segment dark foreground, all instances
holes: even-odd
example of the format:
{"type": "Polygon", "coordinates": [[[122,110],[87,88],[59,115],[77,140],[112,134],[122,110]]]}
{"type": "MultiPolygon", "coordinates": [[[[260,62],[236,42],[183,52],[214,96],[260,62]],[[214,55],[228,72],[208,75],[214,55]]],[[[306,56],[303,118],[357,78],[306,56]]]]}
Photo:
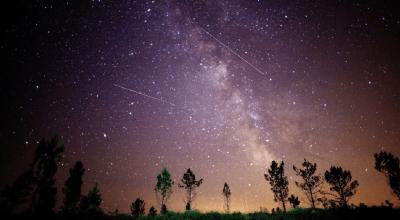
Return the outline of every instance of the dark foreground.
{"type": "Polygon", "coordinates": [[[55,214],[51,216],[21,215],[9,217],[9,219],[88,219],[121,220],[141,219],[146,220],[159,220],[167,219],[176,220],[198,220],[202,219],[209,220],[237,220],[241,219],[252,220],[282,220],[309,219],[313,220],[354,219],[374,219],[383,220],[387,219],[400,220],[400,209],[396,208],[373,207],[371,208],[336,209],[295,209],[285,213],[281,212],[277,213],[265,213],[259,212],[246,214],[238,213],[225,214],[216,212],[202,213],[194,211],[180,213],[170,212],[166,214],[153,216],[143,216],[135,217],[125,214],[117,214],[89,213],[73,216],[67,216],[59,214],[55,214]]]}

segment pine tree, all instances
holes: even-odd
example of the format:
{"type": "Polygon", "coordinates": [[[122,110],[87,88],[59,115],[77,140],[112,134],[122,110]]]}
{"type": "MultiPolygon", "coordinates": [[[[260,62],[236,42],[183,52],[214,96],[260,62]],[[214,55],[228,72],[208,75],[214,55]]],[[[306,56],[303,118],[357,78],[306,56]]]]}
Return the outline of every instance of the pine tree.
{"type": "Polygon", "coordinates": [[[196,180],[195,174],[191,171],[190,167],[184,174],[181,180],[181,183],[177,185],[179,186],[177,187],[184,188],[185,188],[186,192],[186,200],[185,198],[186,206],[186,210],[191,210],[192,204],[196,197],[196,188],[200,186],[202,184],[203,180],[204,179],[196,180]]]}
{"type": "Polygon", "coordinates": [[[350,171],[344,170],[340,167],[338,167],[332,166],[329,171],[325,171],[325,181],[330,185],[330,189],[333,193],[334,194],[329,194],[335,198],[331,201],[336,203],[340,206],[344,207],[348,206],[348,202],[350,198],[354,196],[359,185],[357,180],[352,181],[352,176],[350,171]]]}
{"type": "Polygon", "coordinates": [[[293,170],[295,171],[296,175],[301,177],[302,178],[302,182],[295,182],[296,186],[297,186],[305,193],[306,197],[309,201],[311,203],[311,207],[313,208],[317,207],[315,205],[319,198],[318,199],[317,195],[321,190],[320,188],[323,182],[321,176],[315,174],[317,166],[316,163],[313,164],[305,159],[304,158],[304,162],[302,164],[302,169],[298,168],[295,166],[293,166],[293,170]]]}
{"type": "Polygon", "coordinates": [[[374,154],[375,162],[375,168],[377,171],[382,173],[387,177],[388,183],[391,188],[394,195],[400,200],[400,165],[399,158],[396,157],[390,153],[382,151],[382,152],[374,154]]]}
{"type": "Polygon", "coordinates": [[[288,187],[288,182],[287,178],[284,173],[284,164],[283,160],[279,166],[276,161],[272,161],[270,168],[264,176],[271,186],[271,190],[274,194],[274,201],[279,202],[282,204],[283,211],[286,212],[286,208],[285,203],[287,200],[289,190],[288,187]]]}
{"type": "Polygon", "coordinates": [[[78,207],[77,206],[81,198],[81,187],[83,183],[82,178],[83,175],[85,170],[84,171],[83,165],[81,161],[76,162],[76,163],[73,168],[69,170],[70,175],[66,182],[65,183],[63,189],[63,193],[65,194],[64,203],[63,207],[62,208],[63,212],[68,213],[74,213],[76,212],[78,207]]]}

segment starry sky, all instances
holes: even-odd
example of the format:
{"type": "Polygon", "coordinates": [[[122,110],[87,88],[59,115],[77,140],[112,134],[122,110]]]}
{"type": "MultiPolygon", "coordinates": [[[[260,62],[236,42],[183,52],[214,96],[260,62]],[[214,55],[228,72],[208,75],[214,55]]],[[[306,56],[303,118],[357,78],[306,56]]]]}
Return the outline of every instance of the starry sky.
{"type": "MultiPolygon", "coordinates": [[[[3,3],[1,24],[2,37],[0,49],[3,56],[0,93],[1,101],[0,156],[1,186],[12,181],[27,167],[38,140],[58,135],[66,149],[57,177],[59,191],[75,161],[81,160],[86,168],[83,193],[98,181],[103,197],[103,209],[128,212],[130,203],[139,196],[145,200],[147,208],[157,204],[154,190],[157,175],[163,167],[169,167],[176,184],[187,168],[191,168],[197,177],[204,179],[193,207],[202,211],[223,210],[222,190],[224,182],[228,182],[232,191],[231,211],[254,212],[263,207],[270,209],[277,206],[263,175],[272,160],[285,161],[290,193],[298,195],[306,207],[305,198],[293,183],[297,179],[291,167],[300,165],[304,158],[318,164],[318,172],[322,173],[332,165],[339,165],[351,172],[361,185],[351,203],[379,204],[387,199],[396,202],[383,176],[374,169],[373,153],[384,149],[400,156],[400,14],[392,1],[318,1],[227,0],[217,1],[198,0],[108,1],[103,0],[81,1],[18,0],[3,3]]],[[[170,210],[184,211],[184,191],[175,185],[168,206],[170,210]]]]}

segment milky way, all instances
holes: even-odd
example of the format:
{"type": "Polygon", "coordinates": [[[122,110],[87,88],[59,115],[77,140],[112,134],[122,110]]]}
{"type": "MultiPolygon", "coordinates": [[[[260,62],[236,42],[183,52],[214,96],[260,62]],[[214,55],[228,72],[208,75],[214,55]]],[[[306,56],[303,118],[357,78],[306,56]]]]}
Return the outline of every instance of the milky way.
{"type": "MultiPolygon", "coordinates": [[[[320,174],[332,165],[339,165],[349,170],[360,183],[359,190],[351,203],[379,204],[387,199],[394,200],[384,178],[374,170],[373,153],[384,149],[400,156],[400,70],[398,54],[400,50],[400,17],[391,4],[365,3],[341,1],[320,2],[282,1],[101,1],[36,1],[29,3],[16,2],[1,9],[14,12],[2,26],[2,35],[6,36],[0,48],[7,58],[2,77],[1,95],[3,122],[1,126],[1,186],[15,179],[28,165],[37,142],[41,138],[59,135],[66,149],[57,180],[60,188],[67,177],[69,168],[80,159],[87,170],[84,179],[84,193],[98,181],[104,200],[102,207],[107,210],[128,211],[130,203],[139,196],[146,201],[146,206],[157,205],[154,192],[155,178],[163,167],[169,168],[176,184],[188,167],[205,182],[200,186],[194,208],[202,211],[223,210],[222,190],[224,182],[228,182],[232,191],[231,210],[247,212],[277,206],[263,175],[272,160],[285,160],[290,192],[299,196],[307,207],[304,197],[294,184],[296,177],[291,169],[293,165],[298,165],[306,158],[318,164],[320,174]]],[[[180,212],[185,207],[183,190],[175,186],[167,207],[180,212]]]]}

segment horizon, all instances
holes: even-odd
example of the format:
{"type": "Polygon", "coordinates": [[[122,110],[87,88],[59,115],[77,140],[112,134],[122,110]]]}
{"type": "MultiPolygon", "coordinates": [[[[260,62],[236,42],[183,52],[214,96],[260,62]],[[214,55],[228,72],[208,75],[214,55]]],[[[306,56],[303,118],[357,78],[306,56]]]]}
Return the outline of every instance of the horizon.
{"type": "Polygon", "coordinates": [[[3,148],[0,158],[0,189],[11,183],[29,166],[38,140],[58,135],[66,149],[57,173],[57,210],[63,202],[62,187],[76,161],[82,161],[85,169],[82,194],[86,194],[97,181],[103,198],[102,209],[109,211],[129,212],[129,206],[138,196],[146,201],[146,211],[153,205],[158,210],[154,189],[157,175],[164,166],[169,169],[175,184],[167,206],[170,211],[185,211],[185,191],[176,185],[188,167],[204,181],[196,190],[198,194],[192,208],[202,212],[223,210],[222,186],[227,181],[232,191],[231,211],[252,212],[265,208],[269,210],[278,206],[264,176],[272,160],[285,161],[285,172],[289,181],[289,193],[299,197],[303,208],[309,207],[304,194],[293,182],[301,179],[293,172],[292,165],[300,167],[304,159],[317,164],[317,173],[322,175],[332,166],[340,166],[351,173],[360,184],[349,204],[379,205],[389,199],[397,208],[400,204],[389,187],[385,176],[374,168],[374,154],[384,150],[400,157],[400,68],[398,54],[400,50],[400,14],[396,12],[395,2],[358,2],[336,1],[326,2],[241,0],[227,1],[98,1],[29,2],[17,1],[7,4],[2,10],[7,17],[2,28],[5,39],[1,41],[0,51],[7,56],[0,90],[3,121],[0,131],[0,144],[3,148]]]}

